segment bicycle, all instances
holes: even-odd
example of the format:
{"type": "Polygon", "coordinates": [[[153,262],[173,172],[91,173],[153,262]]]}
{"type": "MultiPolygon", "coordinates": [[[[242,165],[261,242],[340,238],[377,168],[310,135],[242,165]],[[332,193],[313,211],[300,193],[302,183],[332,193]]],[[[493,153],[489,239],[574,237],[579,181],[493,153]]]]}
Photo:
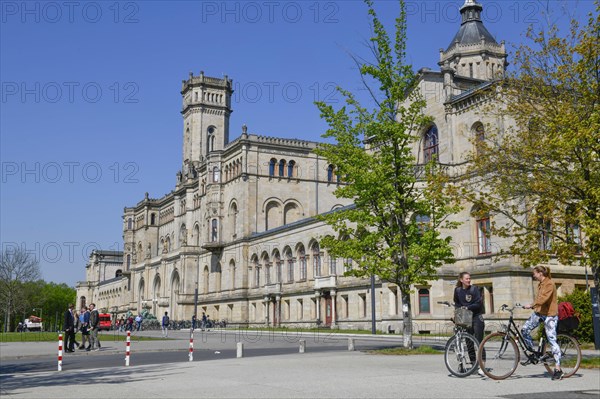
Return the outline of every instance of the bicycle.
{"type": "MultiPolygon", "coordinates": [[[[543,363],[547,371],[552,374],[553,368],[549,361],[553,361],[553,356],[550,350],[544,328],[537,350],[528,348],[522,335],[514,321],[513,314],[515,308],[523,306],[516,304],[511,308],[505,304],[499,310],[504,311],[510,311],[510,316],[507,325],[503,325],[503,331],[492,333],[483,339],[478,351],[479,366],[486,376],[495,380],[505,379],[512,375],[518,366],[520,359],[519,346],[527,358],[521,365],[543,363]]],[[[577,372],[581,362],[581,349],[576,339],[566,334],[557,334],[557,342],[561,349],[561,368],[564,373],[563,378],[568,378],[577,372]]]]}
{"type": "MultiPolygon", "coordinates": [[[[444,358],[445,364],[450,373],[457,377],[466,377],[472,374],[476,371],[478,366],[477,357],[479,342],[474,336],[467,332],[467,327],[454,323],[454,335],[446,342],[444,353],[444,358]]],[[[455,305],[446,301],[437,303],[451,307],[455,305]]],[[[452,319],[453,323],[457,320],[452,319]]]]}

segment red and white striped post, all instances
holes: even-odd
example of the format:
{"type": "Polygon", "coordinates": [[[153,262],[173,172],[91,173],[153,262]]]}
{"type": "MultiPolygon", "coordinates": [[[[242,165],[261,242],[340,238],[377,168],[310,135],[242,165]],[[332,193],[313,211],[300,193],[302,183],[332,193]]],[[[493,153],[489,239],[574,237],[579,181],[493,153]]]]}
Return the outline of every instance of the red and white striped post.
{"type": "Polygon", "coordinates": [[[191,329],[190,332],[190,336],[189,353],[189,360],[190,362],[193,361],[193,329],[191,329]]]}
{"type": "Polygon", "coordinates": [[[63,335],[61,334],[59,334],[58,349],[58,371],[62,371],[62,364],[63,346],[63,335]]]}
{"type": "Polygon", "coordinates": [[[130,338],[131,332],[129,331],[127,331],[126,345],[126,349],[125,366],[129,366],[130,362],[130,338]]]}

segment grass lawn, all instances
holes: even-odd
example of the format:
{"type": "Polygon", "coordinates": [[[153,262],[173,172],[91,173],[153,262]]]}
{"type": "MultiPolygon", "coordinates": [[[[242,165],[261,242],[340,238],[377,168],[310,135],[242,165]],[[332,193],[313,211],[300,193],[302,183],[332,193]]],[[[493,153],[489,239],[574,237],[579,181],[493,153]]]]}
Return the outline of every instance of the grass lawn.
{"type": "MultiPolygon", "coordinates": [[[[25,332],[21,333],[14,332],[0,333],[0,343],[17,342],[58,342],[58,337],[59,333],[55,332],[25,332]]],[[[120,333],[109,331],[111,332],[101,332],[99,335],[101,341],[125,341],[126,337],[125,333],[120,333]]],[[[132,334],[131,341],[164,340],[160,337],[153,337],[139,336],[132,334]]],[[[81,342],[81,334],[76,334],[76,341],[81,342]]],[[[64,339],[64,332],[63,334],[63,341],[64,339]]]]}

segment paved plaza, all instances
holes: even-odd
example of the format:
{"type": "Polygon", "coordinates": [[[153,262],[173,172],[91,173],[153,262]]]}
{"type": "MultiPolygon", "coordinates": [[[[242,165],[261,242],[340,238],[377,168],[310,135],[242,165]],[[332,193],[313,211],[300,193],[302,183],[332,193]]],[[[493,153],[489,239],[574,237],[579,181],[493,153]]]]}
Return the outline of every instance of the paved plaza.
{"type": "MultiPolygon", "coordinates": [[[[198,351],[212,351],[213,356],[210,360],[198,358],[191,362],[187,361],[187,334],[181,332],[172,334],[174,339],[132,342],[132,358],[144,352],[178,351],[183,361],[146,365],[93,368],[93,364],[103,356],[124,354],[124,342],[106,339],[101,352],[82,352],[65,357],[62,371],[11,373],[2,372],[0,376],[0,392],[3,397],[20,398],[112,398],[134,393],[137,397],[161,398],[184,397],[271,398],[340,398],[513,398],[525,396],[529,398],[598,398],[600,391],[600,370],[580,369],[574,377],[560,381],[552,381],[542,366],[519,367],[512,378],[504,381],[495,381],[477,376],[461,379],[450,376],[445,367],[442,355],[388,356],[338,348],[334,350],[316,350],[317,341],[305,336],[306,353],[295,352],[271,356],[257,356],[238,358],[219,358],[219,352],[228,346],[235,350],[235,343],[216,334],[210,339],[209,335],[197,336],[195,344],[198,351]],[[70,363],[75,356],[88,362],[91,368],[70,369],[70,363]]],[[[56,358],[56,343],[22,343],[0,344],[1,363],[13,361],[29,362],[41,357],[56,358]]],[[[250,340],[246,337],[244,345],[247,349],[255,345],[265,348],[276,344],[277,340],[260,339],[250,340]]],[[[336,344],[346,345],[347,337],[336,344]]],[[[297,344],[288,339],[292,347],[297,344]]],[[[598,355],[598,351],[591,351],[593,355],[598,355]]]]}

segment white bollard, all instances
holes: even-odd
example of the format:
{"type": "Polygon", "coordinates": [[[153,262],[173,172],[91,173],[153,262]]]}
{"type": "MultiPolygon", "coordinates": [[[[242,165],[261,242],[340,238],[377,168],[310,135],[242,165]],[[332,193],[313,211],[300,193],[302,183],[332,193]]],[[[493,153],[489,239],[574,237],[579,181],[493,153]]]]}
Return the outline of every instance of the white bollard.
{"type": "Polygon", "coordinates": [[[126,349],[125,366],[129,366],[130,362],[130,336],[131,332],[129,331],[127,331],[126,345],[126,349]]]}
{"type": "Polygon", "coordinates": [[[238,342],[237,345],[237,358],[242,358],[243,356],[243,344],[242,342],[238,342]]]}
{"type": "Polygon", "coordinates": [[[299,340],[299,353],[305,353],[305,347],[306,341],[304,340],[299,340]]]}
{"type": "Polygon", "coordinates": [[[353,351],[355,350],[354,339],[352,338],[348,338],[348,351],[353,351]]]}
{"type": "Polygon", "coordinates": [[[63,335],[61,334],[59,334],[58,351],[58,371],[62,371],[62,364],[63,346],[63,335]]]}

